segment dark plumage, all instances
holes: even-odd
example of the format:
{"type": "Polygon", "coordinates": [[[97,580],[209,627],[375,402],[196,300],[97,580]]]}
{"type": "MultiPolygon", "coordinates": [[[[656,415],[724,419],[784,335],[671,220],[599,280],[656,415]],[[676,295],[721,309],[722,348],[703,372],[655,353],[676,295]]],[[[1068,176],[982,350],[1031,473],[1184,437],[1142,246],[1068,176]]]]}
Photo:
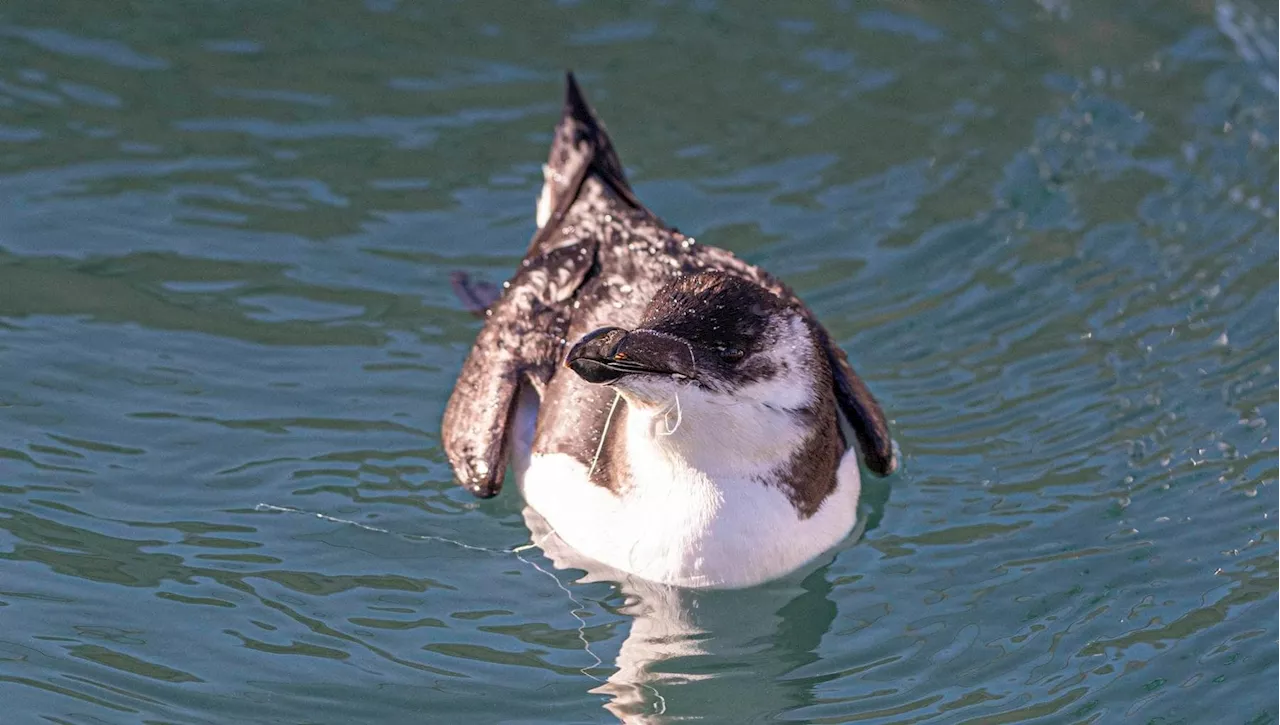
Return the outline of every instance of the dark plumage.
{"type": "MultiPolygon", "coordinates": [[[[520,387],[529,385],[543,400],[533,444],[533,453],[565,453],[584,463],[605,457],[601,485],[609,486],[609,459],[622,455],[613,432],[602,446],[599,441],[615,394],[606,386],[592,384],[562,364],[572,343],[600,328],[647,329],[690,341],[703,384],[724,386],[751,376],[767,376],[771,371],[749,367],[769,315],[780,309],[795,310],[813,330],[824,366],[825,400],[845,415],[856,434],[866,467],[883,476],[895,468],[889,432],[879,406],[815,317],[785,284],[724,250],[700,244],[668,227],[634,197],[610,140],[570,75],[563,116],[557,128],[549,158],[550,219],[536,232],[524,260],[502,296],[488,310],[485,323],[465,363],[444,415],[443,447],[462,484],[479,497],[495,496],[502,485],[511,423],[520,387]]],[[[806,471],[818,465],[833,470],[843,446],[837,432],[815,443],[809,459],[793,462],[806,471]]],[[[807,502],[822,492],[797,492],[807,502]]],[[[602,379],[610,374],[597,367],[602,379]]]]}

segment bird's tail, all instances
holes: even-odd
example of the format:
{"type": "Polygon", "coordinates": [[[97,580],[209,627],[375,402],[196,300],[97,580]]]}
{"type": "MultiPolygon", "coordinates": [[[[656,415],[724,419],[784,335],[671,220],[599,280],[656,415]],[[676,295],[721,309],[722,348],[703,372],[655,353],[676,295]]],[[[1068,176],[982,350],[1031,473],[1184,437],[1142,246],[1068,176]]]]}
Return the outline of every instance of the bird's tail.
{"type": "Polygon", "coordinates": [[[589,175],[594,175],[624,202],[637,208],[641,207],[625,177],[625,172],[603,124],[588,105],[571,71],[566,76],[566,91],[562,116],[557,126],[547,162],[544,166],[544,182],[537,206],[537,223],[540,231],[556,227],[579,193],[583,182],[589,175]]]}

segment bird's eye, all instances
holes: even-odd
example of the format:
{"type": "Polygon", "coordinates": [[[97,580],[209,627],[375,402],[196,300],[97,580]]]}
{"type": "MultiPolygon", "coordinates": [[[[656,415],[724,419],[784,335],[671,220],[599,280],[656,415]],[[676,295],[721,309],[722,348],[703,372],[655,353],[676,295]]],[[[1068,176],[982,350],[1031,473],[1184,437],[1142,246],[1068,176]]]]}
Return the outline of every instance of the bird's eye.
{"type": "Polygon", "coordinates": [[[738,348],[729,346],[717,347],[717,352],[722,359],[730,363],[735,363],[741,360],[745,355],[744,351],[738,348]]]}

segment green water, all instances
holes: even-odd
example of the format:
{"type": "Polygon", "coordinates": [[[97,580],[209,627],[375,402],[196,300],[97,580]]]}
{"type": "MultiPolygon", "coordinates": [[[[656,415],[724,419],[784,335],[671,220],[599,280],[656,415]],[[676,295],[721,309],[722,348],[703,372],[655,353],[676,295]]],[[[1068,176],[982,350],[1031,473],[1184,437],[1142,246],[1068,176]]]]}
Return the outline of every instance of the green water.
{"type": "Polygon", "coordinates": [[[3,723],[566,723],[614,721],[614,712],[715,723],[1271,723],[1277,721],[1277,179],[1276,8],[1260,2],[820,3],[490,3],[9,0],[0,3],[0,715],[3,723]],[[906,463],[900,475],[866,483],[866,533],[814,574],[757,590],[686,597],[703,634],[629,682],[615,663],[639,621],[610,582],[577,582],[536,550],[501,553],[529,541],[515,489],[480,504],[455,487],[438,443],[439,416],[477,326],[449,291],[454,269],[499,282],[517,262],[533,230],[533,204],[565,67],[572,66],[614,135],[641,197],[678,227],[768,267],[800,291],[842,343],[887,410],[906,463]],[[384,531],[259,506],[318,512],[384,531]]]}

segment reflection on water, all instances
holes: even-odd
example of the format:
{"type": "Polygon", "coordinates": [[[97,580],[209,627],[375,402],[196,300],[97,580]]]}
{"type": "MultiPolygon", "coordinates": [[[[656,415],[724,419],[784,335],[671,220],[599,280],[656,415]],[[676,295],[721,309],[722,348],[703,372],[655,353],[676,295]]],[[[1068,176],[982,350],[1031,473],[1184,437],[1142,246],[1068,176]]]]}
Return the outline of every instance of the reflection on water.
{"type": "Polygon", "coordinates": [[[1270,689],[1277,674],[1276,10],[1259,2],[816,5],[751,8],[715,3],[523,5],[500,14],[476,5],[387,1],[185,5],[54,0],[0,10],[0,666],[0,699],[20,722],[597,722],[610,717],[717,722],[1272,722],[1280,716],[1270,689]],[[806,574],[746,592],[663,591],[533,549],[517,494],[477,503],[455,487],[438,445],[438,418],[477,325],[451,295],[451,272],[504,280],[524,249],[564,65],[588,83],[644,199],[680,228],[764,265],[793,284],[847,349],[888,410],[906,465],[889,481],[866,481],[863,535],[806,574]],[[259,503],[319,513],[374,529],[257,507],[259,503]]]}
{"type": "MultiPolygon", "coordinates": [[[[811,653],[833,622],[835,606],[828,597],[831,587],[821,568],[831,557],[822,557],[795,575],[761,586],[738,591],[690,590],[650,582],[586,558],[561,541],[539,514],[526,506],[523,515],[534,542],[558,568],[586,572],[576,583],[612,582],[623,602],[615,610],[631,618],[628,631],[612,663],[612,672],[592,692],[609,696],[604,708],[625,722],[664,722],[677,717],[681,711],[712,711],[721,722],[749,722],[760,714],[804,704],[807,698],[788,686],[784,676],[798,663],[813,660],[811,653]],[[679,697],[668,700],[668,693],[679,693],[679,697]]],[[[595,659],[600,658],[586,645],[584,649],[595,659]]],[[[600,680],[584,669],[586,676],[600,680]]]]}

